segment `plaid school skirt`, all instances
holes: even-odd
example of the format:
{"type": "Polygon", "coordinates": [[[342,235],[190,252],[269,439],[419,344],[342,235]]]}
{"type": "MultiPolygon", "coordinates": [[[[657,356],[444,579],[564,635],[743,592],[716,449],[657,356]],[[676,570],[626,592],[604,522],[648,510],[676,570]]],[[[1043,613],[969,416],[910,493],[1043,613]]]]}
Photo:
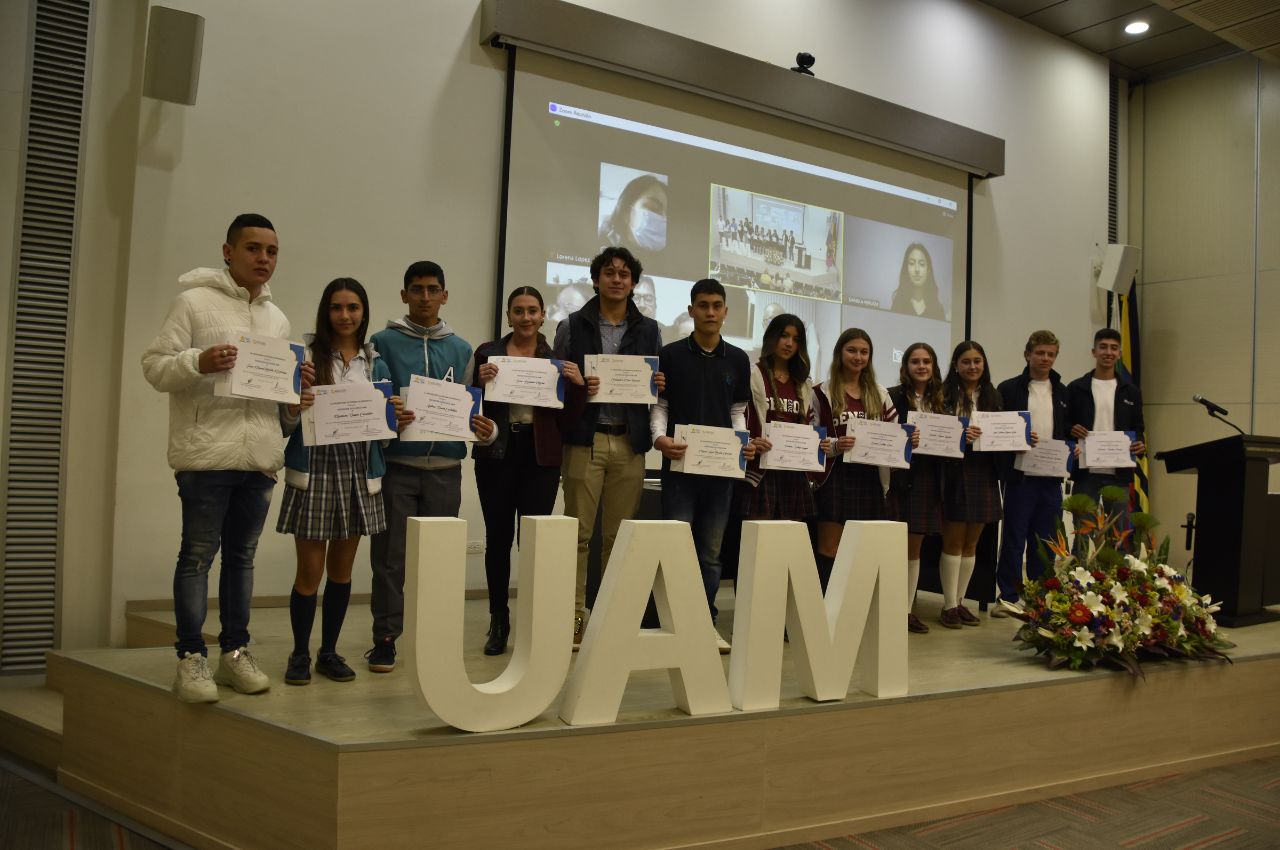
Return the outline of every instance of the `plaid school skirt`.
{"type": "Polygon", "coordinates": [[[817,491],[817,508],[819,521],[842,523],[848,520],[882,520],[885,515],[885,502],[878,466],[837,461],[826,481],[817,491]]]}
{"type": "Polygon", "coordinates": [[[372,535],[386,530],[387,524],[383,500],[380,494],[369,494],[367,479],[368,445],[362,442],[311,447],[309,455],[310,465],[309,487],[305,490],[286,485],[276,531],[311,540],[333,540],[372,535]]]}
{"type": "Polygon", "coordinates": [[[797,471],[777,470],[766,470],[759,484],[752,488],[748,482],[739,484],[735,508],[737,513],[746,519],[769,520],[791,520],[802,521],[814,517],[816,509],[813,492],[806,473],[797,471]]]}
{"type": "Polygon", "coordinates": [[[912,459],[910,470],[893,470],[886,506],[887,518],[907,524],[909,533],[922,535],[937,534],[942,532],[943,512],[942,465],[939,459],[927,456],[917,456],[912,459]]]}
{"type": "Polygon", "coordinates": [[[977,523],[989,523],[1002,519],[1002,508],[994,455],[980,452],[969,452],[963,460],[949,463],[944,473],[944,490],[943,513],[945,520],[952,522],[977,523]]]}

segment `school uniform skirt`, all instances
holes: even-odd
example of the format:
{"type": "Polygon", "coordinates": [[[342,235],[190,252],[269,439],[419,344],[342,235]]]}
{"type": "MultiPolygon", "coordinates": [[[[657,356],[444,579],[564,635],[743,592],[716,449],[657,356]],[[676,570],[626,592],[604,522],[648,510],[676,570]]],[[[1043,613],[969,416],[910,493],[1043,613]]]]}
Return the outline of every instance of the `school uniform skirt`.
{"type": "Polygon", "coordinates": [[[879,468],[872,465],[836,461],[826,481],[817,491],[817,508],[819,521],[842,523],[848,520],[879,520],[884,518],[884,494],[880,479],[879,468]]]}
{"type": "Polygon", "coordinates": [[[964,459],[950,463],[944,473],[944,491],[943,516],[949,522],[986,523],[997,521],[1002,518],[1002,509],[995,464],[995,454],[969,452],[964,459]]]}
{"type": "Polygon", "coordinates": [[[741,483],[735,507],[738,514],[747,519],[792,520],[802,521],[812,518],[816,512],[814,496],[807,474],[803,472],[782,470],[766,470],[758,485],[753,487],[748,483],[741,483]]]}
{"type": "Polygon", "coordinates": [[[943,510],[942,465],[938,459],[926,455],[913,458],[910,470],[893,470],[886,506],[887,518],[907,524],[909,533],[921,535],[938,534],[942,532],[943,510]]]}
{"type": "Polygon", "coordinates": [[[309,486],[305,490],[290,486],[285,487],[277,528],[280,533],[293,534],[302,539],[321,540],[345,539],[376,534],[386,530],[387,524],[382,496],[368,493],[367,473],[368,445],[362,442],[311,447],[309,454],[310,467],[309,486]]]}

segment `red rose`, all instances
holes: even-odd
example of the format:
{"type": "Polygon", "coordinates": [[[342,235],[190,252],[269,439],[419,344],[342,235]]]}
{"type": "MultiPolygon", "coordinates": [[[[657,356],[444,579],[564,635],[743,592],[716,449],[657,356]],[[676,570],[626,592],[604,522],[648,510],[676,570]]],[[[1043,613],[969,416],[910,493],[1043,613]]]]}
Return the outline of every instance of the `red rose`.
{"type": "Polygon", "coordinates": [[[1141,606],[1148,606],[1150,603],[1150,598],[1145,594],[1140,593],[1135,596],[1135,598],[1141,606]]]}
{"type": "Polygon", "coordinates": [[[1127,581],[1131,576],[1131,571],[1126,567],[1120,567],[1117,571],[1117,577],[1122,581],[1127,581]]]}
{"type": "Polygon", "coordinates": [[[1106,578],[1105,573],[1099,570],[1095,570],[1091,572],[1091,576],[1096,580],[1100,581],[1106,578]]]}
{"type": "Polygon", "coordinates": [[[1056,577],[1051,577],[1044,581],[1044,588],[1052,590],[1059,590],[1062,586],[1061,581],[1056,577]]]}

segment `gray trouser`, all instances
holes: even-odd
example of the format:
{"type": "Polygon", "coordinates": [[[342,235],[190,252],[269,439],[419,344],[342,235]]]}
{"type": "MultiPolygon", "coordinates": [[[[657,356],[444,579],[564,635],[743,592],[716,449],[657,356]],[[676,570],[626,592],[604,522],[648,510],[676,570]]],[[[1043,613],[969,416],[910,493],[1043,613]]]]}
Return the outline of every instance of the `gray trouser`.
{"type": "Polygon", "coordinates": [[[403,630],[406,539],[407,519],[411,517],[457,517],[461,500],[461,466],[427,470],[394,463],[389,463],[382,484],[382,492],[387,518],[387,531],[372,536],[370,549],[372,570],[371,609],[373,620],[373,636],[375,643],[386,638],[398,639],[403,630]]]}

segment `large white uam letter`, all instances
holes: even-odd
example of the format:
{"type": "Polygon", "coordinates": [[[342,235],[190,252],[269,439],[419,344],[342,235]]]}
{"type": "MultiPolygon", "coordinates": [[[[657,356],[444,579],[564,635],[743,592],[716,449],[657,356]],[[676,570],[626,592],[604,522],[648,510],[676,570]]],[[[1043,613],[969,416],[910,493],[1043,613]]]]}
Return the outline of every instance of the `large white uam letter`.
{"type": "Polygon", "coordinates": [[[878,697],[904,696],[907,690],[906,613],[906,527],[903,523],[847,521],[824,600],[806,526],[796,522],[744,521],[729,676],[732,705],[745,711],[778,708],[784,621],[789,637],[796,675],[806,696],[818,701],[845,698],[856,663],[860,689],[878,697]]]}
{"type": "Polygon", "coordinates": [[[623,521],[608,563],[576,663],[560,707],[560,717],[570,725],[614,723],[628,678],[633,670],[668,669],[677,707],[692,715],[726,713],[732,710],[689,526],[681,521],[623,521]],[[640,626],[651,590],[664,628],[642,630],[640,626]]]}
{"type": "Polygon", "coordinates": [[[577,520],[566,517],[523,517],[521,527],[513,655],[504,672],[488,683],[472,684],[463,663],[463,632],[466,562],[466,521],[454,518],[409,518],[407,537],[405,597],[405,643],[415,650],[406,665],[430,708],[447,724],[466,731],[493,731],[517,727],[539,716],[551,705],[564,682],[572,656],[573,570],[563,567],[576,561],[577,520]]]}

